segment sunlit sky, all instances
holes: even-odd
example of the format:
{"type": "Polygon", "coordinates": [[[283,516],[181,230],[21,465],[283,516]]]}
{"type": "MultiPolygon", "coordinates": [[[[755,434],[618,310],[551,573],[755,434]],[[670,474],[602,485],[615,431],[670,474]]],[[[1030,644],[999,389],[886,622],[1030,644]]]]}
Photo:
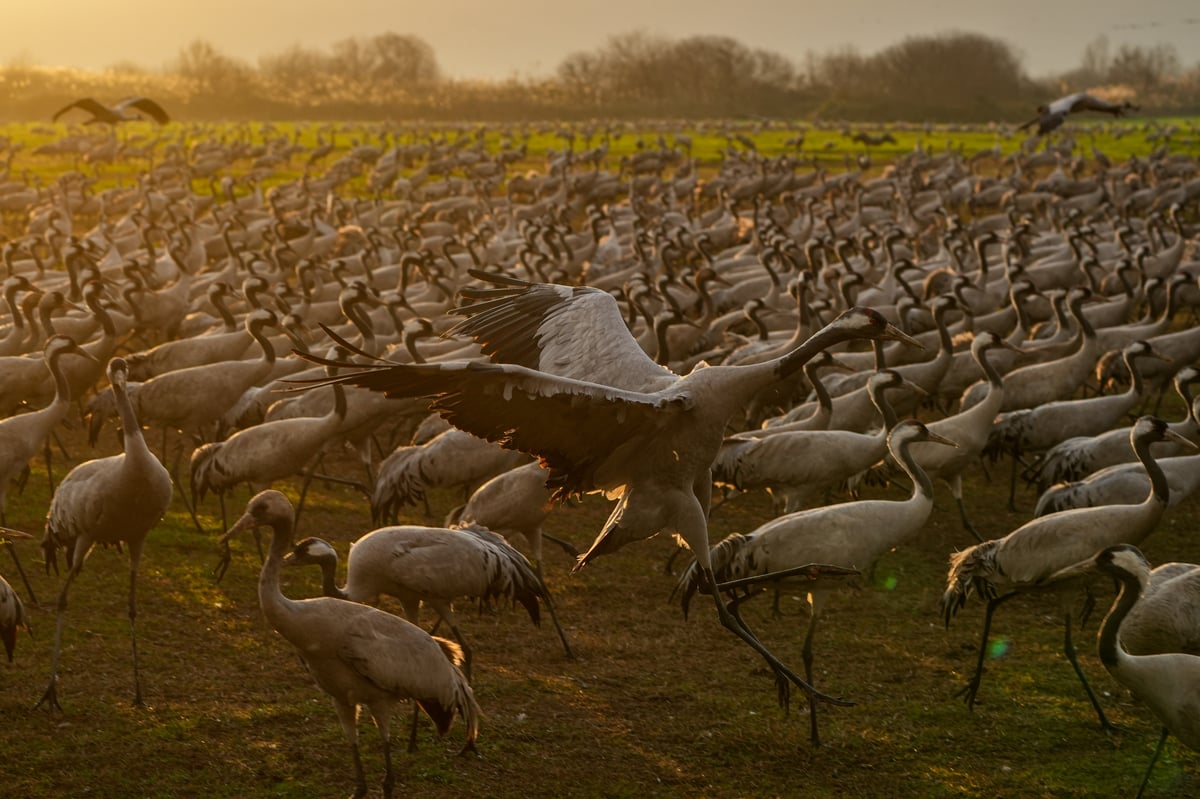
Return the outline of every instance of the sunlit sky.
{"type": "Polygon", "coordinates": [[[611,35],[640,30],[676,38],[699,34],[719,34],[802,61],[805,52],[826,53],[849,45],[867,55],[911,36],[955,30],[983,33],[1013,44],[1030,76],[1039,77],[1077,67],[1085,45],[1103,34],[1112,46],[1172,44],[1188,69],[1200,62],[1200,4],[1193,0],[798,0],[508,0],[502,2],[377,0],[2,0],[4,36],[0,38],[0,64],[13,62],[98,69],[123,61],[155,69],[169,64],[189,41],[203,38],[223,53],[250,62],[297,44],[325,51],[335,40],[389,31],[417,35],[431,45],[445,74],[457,78],[529,77],[550,74],[569,52],[599,49],[611,35]]]}

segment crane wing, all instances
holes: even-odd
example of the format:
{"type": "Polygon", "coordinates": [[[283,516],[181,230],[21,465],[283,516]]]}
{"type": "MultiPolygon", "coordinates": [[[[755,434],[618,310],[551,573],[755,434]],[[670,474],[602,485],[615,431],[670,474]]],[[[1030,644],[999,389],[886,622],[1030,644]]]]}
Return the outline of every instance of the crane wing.
{"type": "Polygon", "coordinates": [[[373,607],[371,612],[359,612],[346,621],[337,652],[338,658],[372,684],[392,694],[406,695],[416,699],[430,699],[447,693],[447,686],[442,684],[442,678],[451,671],[441,664],[452,662],[436,639],[406,620],[373,607]]]}
{"type": "Polygon", "coordinates": [[[1046,114],[1050,115],[1063,114],[1068,114],[1079,109],[1076,107],[1078,102],[1087,95],[1083,93],[1076,93],[1058,99],[1050,103],[1046,108],[1046,114]]]}
{"type": "Polygon", "coordinates": [[[56,121],[68,111],[74,108],[79,108],[92,114],[96,121],[111,123],[119,121],[119,117],[106,107],[101,104],[93,98],[88,97],[77,100],[62,108],[53,115],[52,121],[56,121]]]}
{"type": "Polygon", "coordinates": [[[627,328],[616,300],[609,293],[595,288],[533,283],[472,269],[471,276],[497,287],[484,289],[463,289],[462,296],[477,302],[457,308],[454,313],[468,317],[449,331],[448,335],[463,334],[472,337],[494,361],[519,365],[556,375],[637,391],[656,390],[676,378],[675,374],[653,361],[639,346],[627,328]]]}
{"type": "Polygon", "coordinates": [[[132,97],[121,102],[117,107],[121,109],[130,108],[136,109],[147,115],[159,124],[165,124],[169,122],[170,118],[166,111],[156,102],[150,98],[140,97],[132,97]]]}
{"type": "Polygon", "coordinates": [[[1121,106],[1109,102],[1085,93],[1076,96],[1070,110],[1073,112],[1088,111],[1095,111],[1119,115],[1123,112],[1121,106]]]}
{"type": "MultiPolygon", "coordinates": [[[[439,363],[382,365],[363,369],[361,364],[332,364],[358,371],[331,378],[296,382],[309,386],[348,383],[395,397],[435,397],[432,407],[458,428],[505,447],[535,455],[552,471],[546,484],[555,487],[557,497],[604,488],[595,482],[596,471],[618,453],[631,454],[629,445],[650,436],[694,405],[687,395],[645,394],[545,373],[511,364],[456,361],[439,363]]],[[[298,351],[299,356],[328,364],[327,360],[298,351]]]]}

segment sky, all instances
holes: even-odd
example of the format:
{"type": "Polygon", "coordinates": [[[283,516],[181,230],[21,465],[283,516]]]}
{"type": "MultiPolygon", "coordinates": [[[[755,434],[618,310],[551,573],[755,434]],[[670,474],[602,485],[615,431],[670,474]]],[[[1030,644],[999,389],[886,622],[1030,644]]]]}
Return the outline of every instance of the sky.
{"type": "Polygon", "coordinates": [[[167,66],[187,43],[206,39],[221,53],[250,62],[297,45],[325,51],[337,40],[389,31],[416,35],[430,44],[445,75],[457,79],[496,79],[550,75],[568,53],[599,49],[610,36],[639,30],[676,39],[699,34],[729,36],[751,47],[768,49],[802,62],[806,52],[821,54],[851,46],[866,56],[909,37],[955,30],[990,35],[1014,46],[1030,76],[1041,77],[1078,67],[1086,44],[1104,35],[1112,46],[1172,44],[1186,69],[1200,64],[1200,4],[1194,0],[800,0],[507,0],[501,2],[378,0],[2,0],[5,36],[0,37],[0,64],[25,63],[97,70],[124,61],[155,69],[167,66]]]}

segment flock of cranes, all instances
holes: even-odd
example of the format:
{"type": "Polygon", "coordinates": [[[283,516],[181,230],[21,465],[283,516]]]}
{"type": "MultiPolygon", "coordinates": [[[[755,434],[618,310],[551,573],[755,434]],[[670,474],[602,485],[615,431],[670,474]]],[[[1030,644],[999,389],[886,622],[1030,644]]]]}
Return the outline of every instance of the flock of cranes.
{"type": "MultiPolygon", "coordinates": [[[[1152,685],[1188,679],[1196,651],[1156,661],[1117,634],[1154,595],[1135,549],[1200,482],[1200,435],[1191,394],[1200,347],[1193,316],[1200,303],[1195,218],[1200,192],[1197,161],[1165,151],[1108,167],[1080,157],[1071,138],[1027,142],[1008,158],[914,151],[878,175],[828,172],[731,144],[712,179],[691,181],[696,163],[664,139],[616,165],[592,150],[555,153],[545,174],[517,175],[476,129],[437,134],[413,128],[354,143],[337,162],[307,160],[303,180],[271,179],[269,161],[245,185],[223,177],[207,195],[192,188],[212,160],[225,169],[250,156],[226,140],[167,145],[133,187],[96,196],[86,175],[71,171],[43,190],[29,214],[8,218],[0,363],[0,503],[44,453],[52,489],[42,542],[47,571],[65,550],[48,684],[36,705],[69,712],[73,681],[58,685],[70,589],[94,546],[117,546],[129,557],[128,606],[135,706],[144,700],[136,634],[138,570],[154,529],[176,500],[200,534],[221,545],[217,577],[238,566],[229,542],[269,527],[257,595],[267,622],[293,646],[334,706],[353,753],[357,797],[368,791],[357,735],[358,706],[366,706],[383,736],[385,797],[397,788],[388,730],[394,705],[412,701],[445,733],[460,715],[472,749],[488,708],[471,687],[480,664],[452,602],[520,602],[536,625],[548,609],[567,658],[576,655],[548,588],[542,541],[555,502],[596,493],[614,504],[574,569],[660,533],[674,534],[694,559],[676,580],[685,613],[697,592],[711,596],[719,623],[765,662],[782,706],[798,688],[809,703],[811,744],[819,745],[818,705],[853,706],[854,674],[838,675],[836,696],[818,689],[813,647],[817,620],[847,579],[922,538],[943,481],[974,544],[951,551],[941,611],[947,626],[974,593],[987,603],[974,673],[963,693],[973,707],[981,688],[994,610],[1017,594],[1053,594],[1065,624],[1064,649],[1103,724],[1110,723],[1075,654],[1074,607],[1093,568],[1115,576],[1125,587],[1100,636],[1100,659],[1189,747],[1200,713],[1191,704],[1165,710],[1152,685]],[[1047,489],[1035,518],[991,540],[963,474],[979,479],[989,458],[1010,457],[1013,484],[1022,472],[1047,489]],[[313,481],[348,485],[373,523],[349,549],[345,584],[338,585],[338,541],[294,538],[313,481]],[[741,613],[764,588],[797,585],[809,597],[801,676],[741,613]],[[75,465],[56,486],[51,456],[73,407],[86,415],[93,445],[116,418],[120,452],[75,465]],[[739,492],[770,491],[775,517],[718,542],[711,535],[714,488],[736,505],[739,492]],[[324,597],[289,599],[280,588],[284,564],[319,564],[324,597]],[[1083,463],[1119,469],[1133,488],[1076,490],[1050,482],[1087,477],[1083,463]],[[444,526],[403,524],[410,511],[431,517],[430,490],[451,489],[463,499],[444,526]],[[1173,379],[1187,417],[1170,425],[1153,413],[1173,379]],[[419,626],[419,605],[431,607],[455,641],[438,638],[419,626]],[[857,497],[870,481],[886,481],[893,496],[857,497]],[[251,490],[244,513],[231,520],[225,504],[251,490]],[[404,618],[376,608],[384,596],[399,602],[404,618]],[[296,502],[273,488],[298,477],[296,502]],[[205,528],[215,493],[220,531],[205,528]],[[529,559],[501,536],[526,538],[529,559]]],[[[37,599],[24,578],[27,601],[0,579],[0,635],[9,657],[37,599]]],[[[135,107],[164,123],[144,102],[111,109],[80,101],[100,122],[135,107]]],[[[22,577],[29,561],[16,530],[3,536],[22,577]]],[[[1051,107],[1037,124],[1044,134],[1077,109],[1051,107]]],[[[262,146],[284,160],[292,142],[278,135],[262,146]]]]}

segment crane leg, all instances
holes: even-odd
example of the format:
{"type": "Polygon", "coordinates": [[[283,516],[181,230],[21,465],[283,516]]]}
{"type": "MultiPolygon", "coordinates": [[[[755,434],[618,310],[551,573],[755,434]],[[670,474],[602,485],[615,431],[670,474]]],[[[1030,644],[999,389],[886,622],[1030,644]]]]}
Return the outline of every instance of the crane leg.
{"type": "MultiPolygon", "coordinates": [[[[170,473],[173,484],[180,498],[187,509],[196,529],[201,535],[205,534],[205,530],[199,521],[194,505],[189,499],[183,487],[179,482],[177,472],[174,468],[170,473]]],[[[176,462],[176,467],[178,466],[178,462],[176,462]]]]}
{"type": "Polygon", "coordinates": [[[1011,454],[1012,459],[1010,473],[1010,488],[1008,500],[1008,510],[1011,512],[1016,512],[1015,499],[1015,488],[1017,473],[1017,468],[1018,456],[1015,449],[1011,454]]]}
{"type": "Polygon", "coordinates": [[[781,662],[754,634],[723,600],[721,594],[717,589],[717,582],[710,566],[704,565],[701,572],[704,585],[714,598],[719,619],[724,627],[729,630],[757,652],[765,661],[775,675],[779,702],[786,709],[790,698],[790,685],[793,684],[805,691],[810,702],[820,701],[839,706],[853,706],[854,702],[826,695],[817,691],[807,682],[781,662]]]}
{"type": "Polygon", "coordinates": [[[1004,602],[1016,595],[1016,591],[1002,596],[989,600],[985,613],[984,622],[977,662],[973,676],[966,686],[957,693],[955,697],[963,697],[967,704],[969,709],[973,710],[977,693],[981,683],[990,632],[990,627],[995,610],[1004,602]]]}
{"type": "Polygon", "coordinates": [[[144,707],[144,703],[141,690],[136,637],[136,628],[135,624],[137,614],[136,601],[137,555],[131,551],[131,564],[129,582],[129,601],[128,614],[129,618],[135,694],[133,703],[135,707],[144,707]]]}
{"type": "Polygon", "coordinates": [[[1105,731],[1110,733],[1118,730],[1117,726],[1109,721],[1085,676],[1077,660],[1076,651],[1072,642],[1071,629],[1071,615],[1069,611],[1064,614],[1064,653],[1071,664],[1098,716],[1101,726],[1105,731]]]}
{"type": "MultiPolygon", "coordinates": [[[[564,550],[567,555],[573,559],[577,558],[580,553],[576,546],[569,541],[545,533],[541,533],[543,538],[557,545],[564,550]]],[[[540,563],[540,551],[538,557],[540,563]]]]}
{"type": "Polygon", "coordinates": [[[950,483],[951,491],[959,510],[961,519],[964,529],[968,531],[978,542],[982,543],[985,540],[975,527],[968,516],[965,506],[963,496],[961,475],[955,474],[950,483]]]}
{"type": "Polygon", "coordinates": [[[303,509],[307,493],[315,472],[323,457],[323,455],[318,458],[316,463],[306,472],[297,504],[293,524],[293,530],[298,532],[298,525],[301,513],[303,509]]]}
{"type": "Polygon", "coordinates": [[[358,742],[356,740],[351,743],[353,760],[356,774],[356,788],[352,795],[353,799],[362,799],[367,795],[368,791],[358,742]]]}
{"type": "Polygon", "coordinates": [[[960,495],[956,500],[964,529],[968,531],[975,538],[977,542],[981,543],[985,540],[968,517],[963,499],[960,495]]]}
{"type": "Polygon", "coordinates": [[[575,658],[557,616],[556,609],[548,587],[545,582],[541,574],[539,561],[538,573],[537,575],[543,589],[545,601],[558,635],[564,647],[565,654],[569,659],[574,660],[575,658]]]}
{"type": "Polygon", "coordinates": [[[417,733],[420,711],[419,707],[415,701],[411,702],[413,712],[410,727],[410,732],[407,752],[411,753],[417,751],[417,733]]]}
{"type": "Polygon", "coordinates": [[[52,457],[50,437],[47,437],[44,443],[44,456],[46,464],[47,475],[49,487],[49,496],[53,497],[55,489],[52,468],[52,457]]]}
{"type": "Polygon", "coordinates": [[[385,763],[385,776],[382,786],[382,791],[383,799],[393,799],[394,792],[395,778],[393,768],[390,738],[386,731],[386,725],[380,729],[383,736],[383,751],[385,763]]]}
{"type": "Polygon", "coordinates": [[[34,706],[35,710],[45,702],[50,710],[63,710],[57,699],[57,672],[61,648],[62,631],[64,626],[68,592],[75,577],[78,573],[80,564],[76,562],[75,567],[71,568],[60,592],[57,604],[57,615],[50,677],[48,685],[42,696],[34,706]]]}
{"type": "Polygon", "coordinates": [[[6,540],[5,546],[11,556],[15,566],[22,580],[26,590],[29,595],[31,604],[35,606],[40,607],[32,588],[26,573],[19,559],[16,548],[13,542],[6,540]]]}
{"type": "MultiPolygon", "coordinates": [[[[813,684],[813,657],[812,646],[817,620],[817,615],[814,608],[811,612],[810,619],[803,646],[802,655],[805,668],[805,675],[808,682],[813,684]]],[[[818,706],[815,702],[810,704],[810,730],[812,747],[817,748],[820,744],[818,725],[818,706]]]]}
{"type": "Polygon", "coordinates": [[[686,550],[686,547],[682,545],[678,545],[664,564],[663,571],[665,575],[674,575],[673,564],[679,555],[686,550]]]}
{"type": "Polygon", "coordinates": [[[1169,734],[1169,730],[1164,726],[1151,760],[1146,771],[1142,782],[1139,788],[1136,799],[1141,799],[1148,784],[1155,765],[1160,755],[1165,742],[1169,734]]]}

